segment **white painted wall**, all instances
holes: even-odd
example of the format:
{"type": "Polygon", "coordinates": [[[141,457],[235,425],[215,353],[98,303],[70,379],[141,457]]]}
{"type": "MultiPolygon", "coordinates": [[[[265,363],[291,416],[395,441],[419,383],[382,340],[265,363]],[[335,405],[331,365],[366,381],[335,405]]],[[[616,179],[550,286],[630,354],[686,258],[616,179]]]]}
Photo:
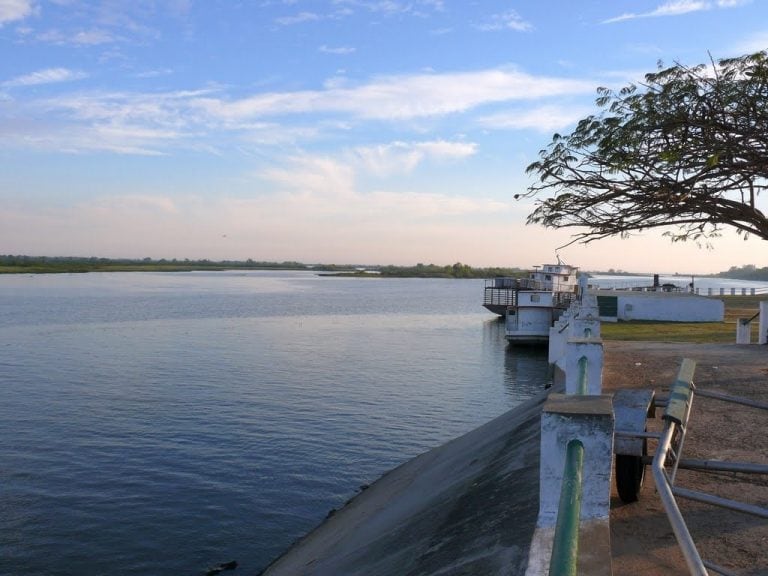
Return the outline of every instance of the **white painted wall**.
{"type": "Polygon", "coordinates": [[[616,296],[618,300],[618,307],[617,316],[619,320],[646,320],[692,322],[715,322],[722,321],[724,317],[724,303],[720,300],[688,294],[660,293],[605,292],[600,294],[616,296]]]}

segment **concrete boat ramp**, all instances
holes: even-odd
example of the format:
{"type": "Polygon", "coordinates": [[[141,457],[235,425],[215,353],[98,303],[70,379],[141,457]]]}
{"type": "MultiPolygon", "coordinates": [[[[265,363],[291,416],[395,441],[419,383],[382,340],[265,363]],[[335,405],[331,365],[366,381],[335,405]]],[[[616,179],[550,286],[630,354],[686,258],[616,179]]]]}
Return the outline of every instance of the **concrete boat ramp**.
{"type": "Polygon", "coordinates": [[[423,454],[391,471],[354,498],[265,569],[263,576],[329,575],[403,576],[430,575],[512,575],[525,573],[539,509],[540,420],[548,391],[459,438],[423,454]]]}

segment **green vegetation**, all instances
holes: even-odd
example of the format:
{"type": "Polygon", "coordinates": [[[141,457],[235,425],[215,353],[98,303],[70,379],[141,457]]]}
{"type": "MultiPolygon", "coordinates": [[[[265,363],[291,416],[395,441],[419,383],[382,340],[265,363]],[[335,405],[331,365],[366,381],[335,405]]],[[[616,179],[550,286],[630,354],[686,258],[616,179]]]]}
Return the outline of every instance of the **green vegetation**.
{"type": "Polygon", "coordinates": [[[205,259],[201,260],[168,260],[164,259],[154,260],[150,258],[136,259],[116,259],[89,257],[39,257],[16,255],[0,255],[0,274],[7,273],[69,273],[135,271],[155,271],[172,272],[202,270],[259,269],[310,269],[311,267],[295,262],[256,262],[252,260],[242,261],[222,261],[216,262],[205,259]]]}
{"type": "Polygon", "coordinates": [[[662,227],[673,241],[691,240],[704,243],[731,227],[740,234],[768,240],[768,218],[759,208],[758,197],[768,189],[768,165],[765,161],[768,144],[768,108],[764,104],[768,96],[768,50],[691,67],[678,64],[645,75],[644,82],[629,84],[617,92],[598,87],[597,112],[581,120],[570,135],[557,134],[526,171],[537,179],[521,197],[537,197],[536,209],[528,216],[528,223],[576,230],[572,241],[585,243],[612,236],[624,237],[639,231],[662,227]]]}
{"type": "Polygon", "coordinates": [[[276,262],[256,261],[249,259],[244,261],[179,260],[154,259],[149,258],[137,259],[116,259],[89,257],[39,257],[15,255],[0,255],[0,274],[15,273],[65,273],[146,271],[153,272],[166,272],[238,270],[303,270],[320,272],[328,275],[392,277],[445,278],[489,278],[497,276],[521,276],[526,273],[518,268],[474,268],[459,262],[452,265],[441,266],[433,264],[410,266],[375,266],[365,267],[353,265],[320,264],[312,265],[292,261],[276,262]]]}
{"type": "Polygon", "coordinates": [[[526,275],[526,271],[516,268],[474,268],[459,262],[452,265],[442,266],[431,264],[425,265],[421,263],[411,267],[395,266],[390,265],[377,268],[379,275],[388,277],[449,278],[490,278],[501,276],[521,277],[526,275]]]}
{"type": "Polygon", "coordinates": [[[758,281],[768,281],[768,267],[757,268],[755,265],[745,265],[740,267],[732,266],[728,271],[719,273],[717,276],[722,277],[745,280],[758,281]]]}
{"type": "MultiPolygon", "coordinates": [[[[602,322],[601,327],[601,333],[604,340],[639,341],[689,342],[698,343],[735,343],[736,331],[736,323],[739,318],[752,318],[758,311],[760,301],[767,298],[756,296],[723,296],[718,298],[725,302],[725,314],[723,322],[700,323],[690,323],[643,321],[637,321],[610,323],[602,322]]],[[[758,327],[756,320],[752,326],[752,341],[756,343],[758,327]]]]}

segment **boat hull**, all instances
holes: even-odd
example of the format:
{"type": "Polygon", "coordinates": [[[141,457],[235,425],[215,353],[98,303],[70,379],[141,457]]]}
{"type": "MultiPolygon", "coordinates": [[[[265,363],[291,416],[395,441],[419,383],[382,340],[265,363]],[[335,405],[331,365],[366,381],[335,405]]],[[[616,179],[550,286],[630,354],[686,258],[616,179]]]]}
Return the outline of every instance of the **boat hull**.
{"type": "Polygon", "coordinates": [[[550,329],[566,309],[557,293],[539,291],[520,292],[517,305],[508,309],[505,324],[505,337],[511,344],[543,344],[548,342],[550,329]]]}
{"type": "Polygon", "coordinates": [[[491,312],[500,316],[506,316],[508,306],[500,304],[483,304],[484,307],[491,312]]]}

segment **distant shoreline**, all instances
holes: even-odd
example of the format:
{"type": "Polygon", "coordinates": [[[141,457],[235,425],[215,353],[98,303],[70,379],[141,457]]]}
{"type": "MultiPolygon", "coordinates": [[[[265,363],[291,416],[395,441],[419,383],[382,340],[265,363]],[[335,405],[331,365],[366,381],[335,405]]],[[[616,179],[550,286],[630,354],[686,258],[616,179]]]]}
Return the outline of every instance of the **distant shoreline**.
{"type": "Polygon", "coordinates": [[[48,257],[6,256],[0,255],[0,274],[41,274],[64,273],[113,272],[167,272],[272,270],[313,272],[323,276],[365,277],[438,278],[468,278],[481,279],[502,276],[520,277],[526,275],[528,271],[517,268],[474,268],[461,263],[443,266],[431,264],[418,264],[414,266],[371,266],[323,264],[310,265],[297,262],[269,262],[248,260],[244,261],[174,260],[85,258],[71,257],[48,257]]]}
{"type": "MultiPolygon", "coordinates": [[[[39,274],[105,272],[175,272],[255,270],[292,271],[313,272],[323,276],[340,277],[460,278],[487,279],[498,277],[526,277],[529,269],[516,267],[473,267],[459,262],[450,265],[420,264],[413,266],[343,264],[309,264],[293,261],[280,262],[245,260],[233,260],[213,261],[205,259],[191,260],[145,258],[141,259],[85,257],[59,257],[7,255],[0,254],[0,274],[39,274]]],[[[660,273],[659,276],[670,277],[723,278],[754,281],[768,281],[768,267],[757,269],[752,265],[739,268],[732,267],[728,272],[702,274],[676,273],[672,274],[660,273]]],[[[653,273],[624,271],[610,269],[606,271],[581,270],[587,274],[602,276],[644,276],[653,277],[653,273]]]]}

